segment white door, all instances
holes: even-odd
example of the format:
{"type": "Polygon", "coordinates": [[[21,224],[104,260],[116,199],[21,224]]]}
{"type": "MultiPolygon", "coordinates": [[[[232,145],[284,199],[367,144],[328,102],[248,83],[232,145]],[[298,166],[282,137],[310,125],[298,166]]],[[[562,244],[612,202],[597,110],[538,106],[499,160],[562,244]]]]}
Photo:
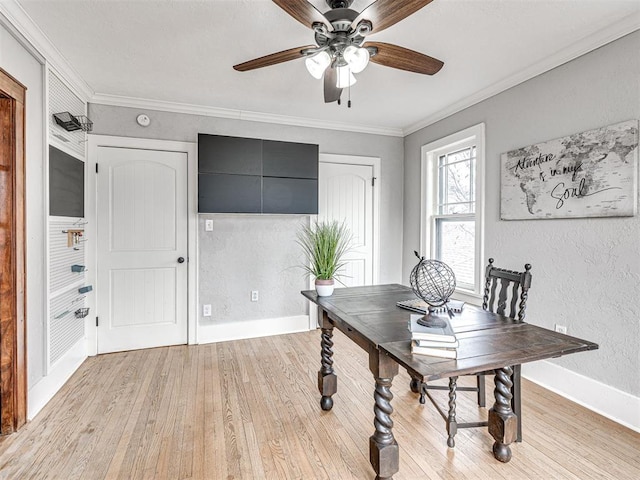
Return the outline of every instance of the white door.
{"type": "MultiPolygon", "coordinates": [[[[374,281],[374,192],[373,182],[374,174],[373,165],[364,165],[326,162],[321,159],[319,166],[319,221],[329,221],[336,220],[345,223],[353,235],[353,247],[346,258],[346,264],[342,271],[341,282],[348,286],[372,285],[374,281]]],[[[339,282],[336,286],[340,287],[339,282]]]]}
{"type": "Polygon", "coordinates": [[[98,353],[104,353],[187,343],[187,153],[179,152],[107,147],[100,146],[97,155],[97,261],[98,353]]]}

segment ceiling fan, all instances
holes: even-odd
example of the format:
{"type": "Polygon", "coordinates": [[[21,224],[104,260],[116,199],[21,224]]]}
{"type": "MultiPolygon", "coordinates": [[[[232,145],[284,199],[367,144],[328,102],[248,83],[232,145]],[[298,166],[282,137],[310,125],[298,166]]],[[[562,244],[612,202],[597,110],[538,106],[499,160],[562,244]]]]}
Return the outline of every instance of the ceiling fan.
{"type": "Polygon", "coordinates": [[[360,13],[349,8],[354,0],[325,0],[331,9],[323,14],[313,5],[306,0],[274,0],[272,1],[294,18],[314,31],[316,45],[293,48],[251,60],[234,66],[236,71],[247,71],[305,57],[305,63],[310,74],[319,79],[324,76],[324,103],[340,102],[342,90],[353,85],[356,81],[354,74],[361,72],[370,61],[385,66],[422,74],[432,75],[438,72],[444,64],[442,61],[412,50],[389,43],[364,41],[368,35],[379,32],[395,24],[433,1],[431,0],[376,0],[360,13]]]}

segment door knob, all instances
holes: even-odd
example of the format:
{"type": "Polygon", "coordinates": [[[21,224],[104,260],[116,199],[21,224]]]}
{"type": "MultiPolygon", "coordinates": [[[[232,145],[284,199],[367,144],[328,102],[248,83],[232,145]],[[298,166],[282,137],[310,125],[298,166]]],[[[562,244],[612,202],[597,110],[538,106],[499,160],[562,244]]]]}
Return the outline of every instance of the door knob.
{"type": "Polygon", "coordinates": [[[184,263],[185,260],[184,257],[179,257],[177,261],[181,264],[184,263]]]}

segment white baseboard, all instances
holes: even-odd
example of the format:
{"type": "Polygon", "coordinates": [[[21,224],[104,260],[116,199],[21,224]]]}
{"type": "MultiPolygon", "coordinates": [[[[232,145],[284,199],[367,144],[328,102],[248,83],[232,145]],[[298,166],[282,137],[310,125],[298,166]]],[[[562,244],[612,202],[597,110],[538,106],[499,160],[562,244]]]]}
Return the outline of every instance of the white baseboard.
{"type": "Polygon", "coordinates": [[[28,420],[32,420],[48,402],[60,389],[84,361],[87,357],[86,339],[82,338],[59,360],[56,363],[50,373],[28,390],[28,401],[27,416],[28,420]]]}
{"type": "Polygon", "coordinates": [[[198,328],[198,343],[212,343],[224,341],[244,339],[306,331],[310,331],[310,321],[308,315],[266,319],[262,319],[210,325],[200,325],[198,328]]]}
{"type": "Polygon", "coordinates": [[[610,419],[640,433],[640,398],[547,361],[540,361],[522,365],[522,376],[535,383],[610,419]]]}

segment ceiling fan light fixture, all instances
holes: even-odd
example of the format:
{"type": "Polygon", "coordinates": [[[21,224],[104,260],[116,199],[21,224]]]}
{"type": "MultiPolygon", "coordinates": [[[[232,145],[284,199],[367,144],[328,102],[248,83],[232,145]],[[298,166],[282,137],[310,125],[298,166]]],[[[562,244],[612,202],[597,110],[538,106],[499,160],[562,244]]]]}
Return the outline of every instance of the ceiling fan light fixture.
{"type": "Polygon", "coordinates": [[[317,79],[321,79],[326,69],[331,63],[331,57],[326,51],[322,51],[317,54],[306,58],[305,63],[307,69],[312,76],[317,79]]]}
{"type": "Polygon", "coordinates": [[[356,83],[356,79],[352,72],[350,67],[347,65],[343,66],[336,67],[337,73],[337,79],[336,86],[341,89],[349,87],[356,83]]]}
{"type": "Polygon", "coordinates": [[[343,57],[349,66],[353,73],[359,73],[363,71],[369,63],[370,55],[369,51],[365,48],[357,47],[353,45],[348,45],[345,49],[343,53],[343,57]]]}

